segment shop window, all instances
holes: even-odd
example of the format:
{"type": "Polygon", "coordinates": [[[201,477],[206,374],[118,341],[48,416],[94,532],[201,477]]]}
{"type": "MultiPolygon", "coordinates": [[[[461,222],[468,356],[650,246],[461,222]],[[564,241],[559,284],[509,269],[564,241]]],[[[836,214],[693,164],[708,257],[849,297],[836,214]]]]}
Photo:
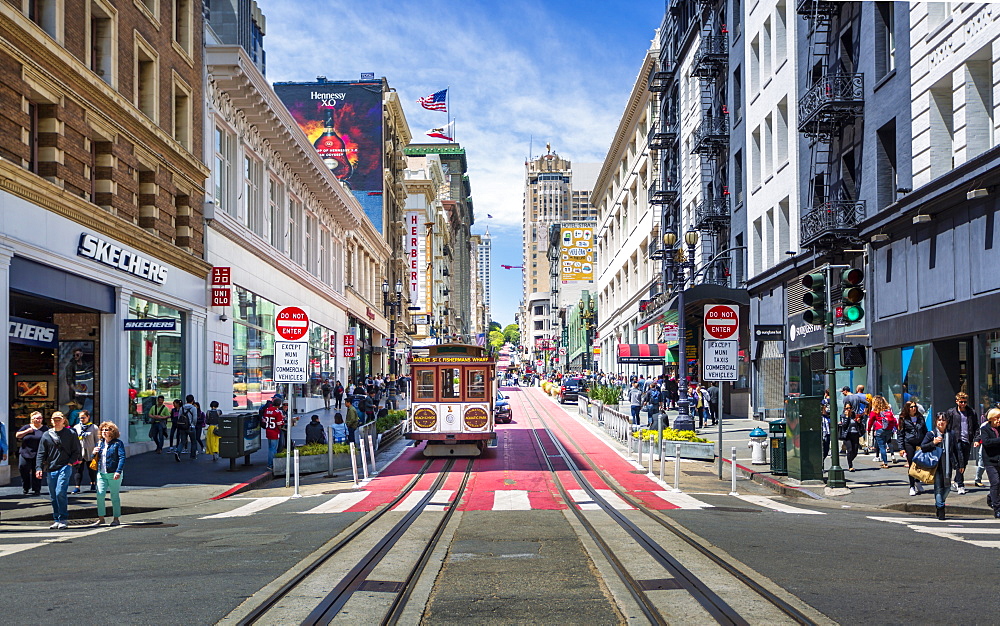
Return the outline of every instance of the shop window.
{"type": "Polygon", "coordinates": [[[129,304],[129,318],[138,319],[175,320],[174,329],[130,331],[126,333],[129,346],[129,374],[130,400],[128,441],[140,442],[149,440],[149,410],[153,405],[157,396],[164,395],[168,405],[173,399],[183,398],[185,392],[184,379],[184,327],[182,315],[178,310],[161,304],[133,297],[129,304]]]}
{"type": "Polygon", "coordinates": [[[336,334],[329,329],[317,324],[311,324],[309,335],[309,357],[310,379],[307,394],[312,397],[318,397],[322,395],[321,389],[324,380],[329,380],[332,387],[335,378],[334,365],[334,358],[331,352],[331,337],[336,334]]]}
{"type": "Polygon", "coordinates": [[[416,382],[416,400],[433,401],[435,397],[434,380],[434,369],[417,369],[414,373],[414,379],[416,382]]]}
{"type": "Polygon", "coordinates": [[[453,400],[459,400],[461,397],[461,377],[459,368],[443,368],[440,370],[441,392],[440,398],[442,401],[453,400]]]}
{"type": "MultiPolygon", "coordinates": [[[[877,392],[886,398],[894,412],[898,412],[904,402],[913,400],[923,407],[925,415],[932,415],[935,409],[931,402],[931,380],[933,349],[931,344],[919,344],[912,346],[883,350],[878,353],[879,368],[877,392]]],[[[950,406],[951,398],[946,398],[938,410],[945,410],[950,406]]]]}
{"type": "Polygon", "coordinates": [[[468,400],[484,400],[486,397],[486,374],[485,370],[476,369],[468,371],[467,382],[467,392],[466,396],[468,400]]]}
{"type": "Polygon", "coordinates": [[[274,318],[277,308],[276,304],[238,286],[235,288],[236,304],[234,308],[232,361],[233,365],[233,408],[253,409],[258,407],[275,393],[276,387],[273,378],[274,318]]]}

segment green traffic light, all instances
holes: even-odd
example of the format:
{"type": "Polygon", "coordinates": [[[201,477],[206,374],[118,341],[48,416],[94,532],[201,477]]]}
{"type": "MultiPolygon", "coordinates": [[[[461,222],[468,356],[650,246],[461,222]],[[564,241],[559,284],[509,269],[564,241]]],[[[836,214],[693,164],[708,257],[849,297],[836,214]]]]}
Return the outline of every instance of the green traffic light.
{"type": "Polygon", "coordinates": [[[851,323],[858,322],[863,318],[864,314],[862,307],[857,305],[843,307],[843,315],[846,320],[851,323]]]}

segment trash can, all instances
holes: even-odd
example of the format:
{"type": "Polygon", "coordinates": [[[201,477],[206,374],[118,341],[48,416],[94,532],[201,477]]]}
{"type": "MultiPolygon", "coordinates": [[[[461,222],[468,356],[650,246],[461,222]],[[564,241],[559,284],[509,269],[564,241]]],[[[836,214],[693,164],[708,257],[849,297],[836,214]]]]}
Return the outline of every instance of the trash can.
{"type": "Polygon", "coordinates": [[[242,455],[245,460],[243,465],[250,466],[250,454],[261,449],[261,430],[259,421],[256,413],[242,413],[221,416],[217,430],[220,439],[220,457],[230,459],[230,470],[235,469],[235,460],[242,455]]]}
{"type": "Polygon", "coordinates": [[[766,456],[767,434],[762,428],[758,427],[750,431],[749,436],[750,440],[748,446],[752,451],[752,457],[751,464],[756,465],[762,465],[767,463],[766,456]]]}
{"type": "Polygon", "coordinates": [[[769,433],[771,453],[770,468],[771,473],[775,475],[788,475],[787,462],[787,452],[786,423],[785,419],[779,419],[769,422],[769,433]]]}

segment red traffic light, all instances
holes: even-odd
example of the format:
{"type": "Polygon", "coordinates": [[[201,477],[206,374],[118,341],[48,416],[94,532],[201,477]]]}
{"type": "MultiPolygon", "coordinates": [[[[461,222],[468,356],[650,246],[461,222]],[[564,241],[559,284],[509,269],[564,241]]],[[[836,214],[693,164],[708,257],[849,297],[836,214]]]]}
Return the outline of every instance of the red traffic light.
{"type": "Polygon", "coordinates": [[[864,280],[864,273],[861,269],[854,268],[843,271],[842,276],[842,282],[847,285],[852,286],[860,285],[864,280]]]}

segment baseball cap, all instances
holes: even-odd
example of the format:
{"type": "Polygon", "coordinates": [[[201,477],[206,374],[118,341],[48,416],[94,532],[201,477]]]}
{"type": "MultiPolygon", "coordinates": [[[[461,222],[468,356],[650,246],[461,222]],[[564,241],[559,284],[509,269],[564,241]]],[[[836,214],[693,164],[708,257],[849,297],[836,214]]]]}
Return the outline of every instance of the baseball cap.
{"type": "Polygon", "coordinates": [[[847,386],[843,386],[841,390],[843,392],[850,392],[850,388],[847,386]]]}
{"type": "Polygon", "coordinates": [[[284,399],[282,394],[275,394],[272,398],[272,400],[276,400],[281,401],[284,399]]]}

